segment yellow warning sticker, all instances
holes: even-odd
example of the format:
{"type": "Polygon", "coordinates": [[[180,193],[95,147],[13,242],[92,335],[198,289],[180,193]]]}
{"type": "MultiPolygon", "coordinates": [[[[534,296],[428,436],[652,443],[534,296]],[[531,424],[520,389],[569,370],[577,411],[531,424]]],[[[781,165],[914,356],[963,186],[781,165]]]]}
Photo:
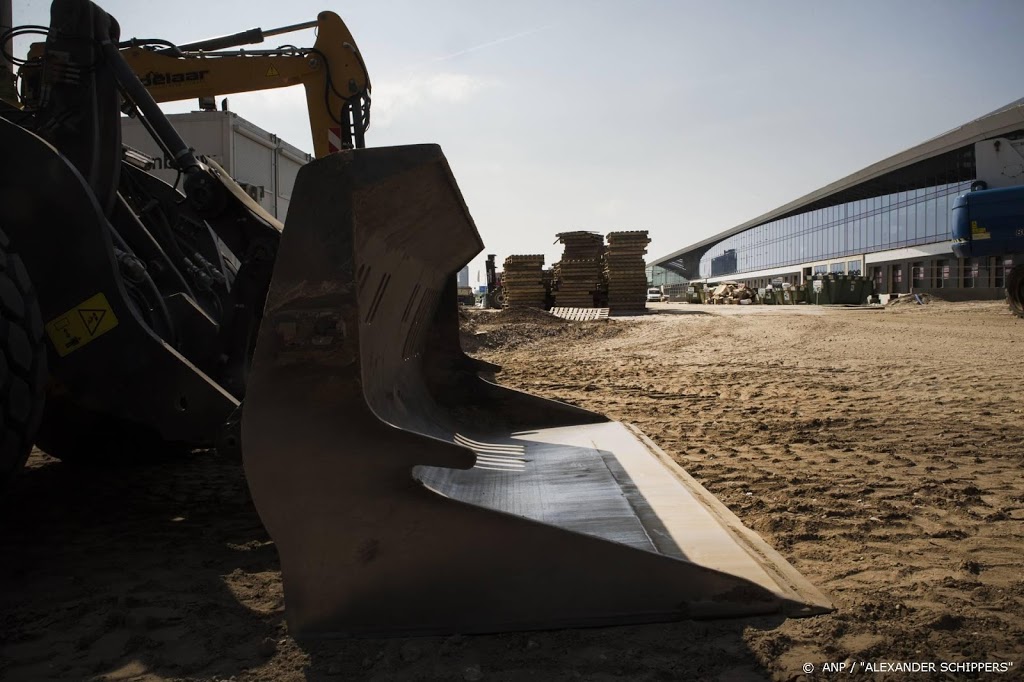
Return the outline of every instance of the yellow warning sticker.
{"type": "Polygon", "coordinates": [[[275,77],[280,75],[278,70],[272,65],[268,69],[266,73],[266,77],[275,77]]]}
{"type": "Polygon", "coordinates": [[[59,356],[64,357],[116,327],[118,322],[104,294],[98,293],[70,310],[47,323],[45,329],[59,356]]]}

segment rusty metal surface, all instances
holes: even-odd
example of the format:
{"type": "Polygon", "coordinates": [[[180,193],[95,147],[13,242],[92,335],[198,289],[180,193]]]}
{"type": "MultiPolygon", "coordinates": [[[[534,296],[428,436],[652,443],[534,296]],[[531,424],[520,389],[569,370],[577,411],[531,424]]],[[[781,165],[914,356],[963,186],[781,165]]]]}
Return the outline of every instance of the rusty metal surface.
{"type": "Polygon", "coordinates": [[[300,635],[479,632],[783,612],[812,614],[831,608],[827,600],[696,484],[643,437],[601,415],[497,386],[476,376],[485,367],[459,350],[454,275],[483,245],[439,147],[425,146],[354,150],[313,162],[301,170],[283,237],[243,409],[243,457],[254,501],[280,553],[290,629],[300,635]]]}

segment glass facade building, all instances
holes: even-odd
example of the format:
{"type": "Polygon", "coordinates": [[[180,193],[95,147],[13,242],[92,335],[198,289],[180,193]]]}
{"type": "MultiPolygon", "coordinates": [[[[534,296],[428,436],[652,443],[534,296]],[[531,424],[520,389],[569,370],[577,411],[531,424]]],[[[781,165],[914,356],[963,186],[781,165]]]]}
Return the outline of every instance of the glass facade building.
{"type": "Polygon", "coordinates": [[[780,281],[800,285],[816,275],[831,273],[857,274],[872,279],[876,293],[898,294],[939,289],[974,289],[973,295],[998,296],[1009,267],[1024,254],[1008,254],[986,258],[957,258],[951,249],[951,208],[956,197],[973,189],[1024,186],[1024,97],[985,115],[874,164],[753,219],[648,263],[651,281],[667,284],[676,278],[713,283],[731,279],[757,287],[780,281]]]}
{"type": "Polygon", "coordinates": [[[871,252],[950,240],[950,212],[954,197],[971,189],[971,181],[967,180],[852,201],[791,216],[757,226],[723,240],[710,249],[700,260],[699,277],[705,278],[808,263],[816,261],[839,259],[871,252]]]}
{"type": "Polygon", "coordinates": [[[650,286],[675,286],[687,284],[688,279],[676,271],[655,265],[651,265],[646,268],[648,282],[650,286]]]}

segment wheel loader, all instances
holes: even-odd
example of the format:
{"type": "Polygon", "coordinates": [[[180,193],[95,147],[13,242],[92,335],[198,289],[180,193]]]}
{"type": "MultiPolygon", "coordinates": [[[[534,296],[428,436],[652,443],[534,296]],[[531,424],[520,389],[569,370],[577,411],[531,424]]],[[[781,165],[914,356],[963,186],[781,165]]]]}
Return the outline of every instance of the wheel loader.
{"type": "Polygon", "coordinates": [[[347,28],[341,51],[352,78],[320,77],[320,94],[308,106],[328,108],[331,130],[316,138],[319,158],[301,168],[284,227],[261,209],[210,159],[198,158],[163,116],[151,93],[161,82],[195,84],[197,69],[185,48],[121,39],[118,22],[88,0],[54,0],[45,44],[23,68],[32,97],[0,110],[0,326],[3,477],[10,478],[33,446],[81,465],[115,456],[134,459],[240,441],[243,465],[256,508],[280,555],[289,630],[297,636],[473,633],[762,614],[811,615],[831,610],[829,600],[637,429],[587,410],[502,387],[486,378],[499,369],[461,352],[454,275],[483,248],[482,241],[444,155],[434,144],[371,149],[363,145],[369,106],[369,80],[347,28]],[[170,185],[149,174],[146,156],[119,143],[121,113],[139,117],[178,169],[178,181],[170,185]],[[156,77],[140,78],[123,53],[135,49],[155,51],[141,58],[163,61],[156,77]]]}

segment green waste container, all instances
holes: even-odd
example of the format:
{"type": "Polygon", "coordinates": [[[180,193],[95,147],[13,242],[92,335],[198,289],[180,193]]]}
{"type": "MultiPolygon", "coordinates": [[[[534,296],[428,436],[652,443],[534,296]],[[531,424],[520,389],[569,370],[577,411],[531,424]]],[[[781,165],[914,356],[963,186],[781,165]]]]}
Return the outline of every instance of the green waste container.
{"type": "Polygon", "coordinates": [[[873,289],[873,283],[867,278],[855,276],[844,276],[837,279],[833,287],[831,298],[834,303],[838,303],[850,305],[865,305],[873,289]]]}
{"type": "Polygon", "coordinates": [[[818,305],[828,305],[831,301],[829,294],[830,289],[828,277],[818,275],[811,279],[806,281],[803,292],[804,298],[809,304],[818,305]]]}

